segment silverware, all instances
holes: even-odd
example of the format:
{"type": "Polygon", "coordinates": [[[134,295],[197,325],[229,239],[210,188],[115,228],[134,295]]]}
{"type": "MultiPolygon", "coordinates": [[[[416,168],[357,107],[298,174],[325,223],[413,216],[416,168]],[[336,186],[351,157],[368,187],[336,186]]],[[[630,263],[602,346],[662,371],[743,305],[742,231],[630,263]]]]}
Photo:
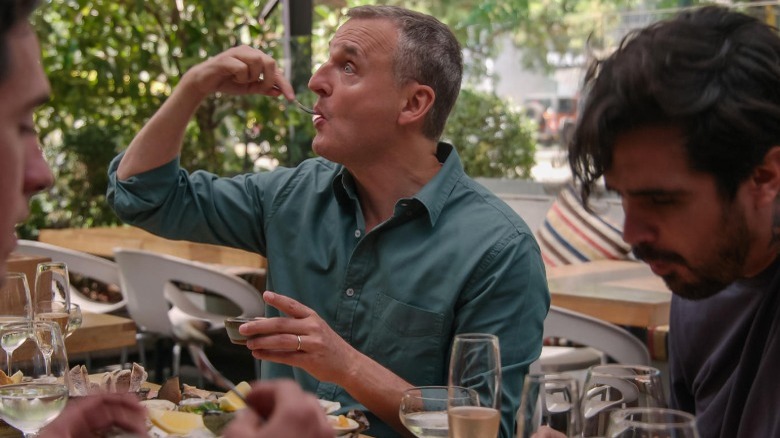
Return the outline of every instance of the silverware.
{"type": "MultiPolygon", "coordinates": [[[[302,111],[312,115],[318,114],[316,111],[304,105],[297,99],[293,99],[293,101],[292,101],[297,107],[299,109],[302,111]]],[[[274,85],[273,88],[277,90],[282,91],[281,90],[278,85],[274,85]]]]}
{"type": "Polygon", "coordinates": [[[319,114],[316,112],[312,109],[307,107],[300,102],[296,99],[294,99],[293,102],[297,107],[299,109],[304,112],[308,113],[312,115],[319,114]]]}
{"type": "Polygon", "coordinates": [[[246,405],[246,400],[242,394],[233,383],[219,372],[209,360],[204,351],[201,344],[193,342],[187,342],[187,348],[196,366],[202,375],[214,384],[226,390],[230,390],[240,398],[246,405]]]}

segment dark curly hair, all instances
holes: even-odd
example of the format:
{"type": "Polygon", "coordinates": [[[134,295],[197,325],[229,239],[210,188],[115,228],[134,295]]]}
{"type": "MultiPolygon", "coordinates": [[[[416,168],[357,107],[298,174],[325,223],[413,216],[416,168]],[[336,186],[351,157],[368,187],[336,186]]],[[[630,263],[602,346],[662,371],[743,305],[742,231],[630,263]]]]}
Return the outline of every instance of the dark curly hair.
{"type": "Polygon", "coordinates": [[[687,155],[692,168],[712,174],[723,199],[733,199],[740,183],[746,180],[771,147],[780,145],[780,37],[775,29],[752,17],[719,6],[708,6],[683,12],[672,19],[657,23],[626,36],[616,51],[606,59],[594,61],[586,73],[584,89],[585,100],[573,138],[569,145],[569,160],[575,180],[579,183],[583,198],[586,202],[595,182],[611,167],[614,143],[617,136],[631,129],[643,126],[662,125],[680,128],[684,135],[687,155]]]}
{"type": "Polygon", "coordinates": [[[26,20],[38,4],[38,0],[0,0],[0,80],[4,79],[9,69],[9,59],[7,42],[6,38],[9,31],[17,24],[19,20],[26,20]]]}

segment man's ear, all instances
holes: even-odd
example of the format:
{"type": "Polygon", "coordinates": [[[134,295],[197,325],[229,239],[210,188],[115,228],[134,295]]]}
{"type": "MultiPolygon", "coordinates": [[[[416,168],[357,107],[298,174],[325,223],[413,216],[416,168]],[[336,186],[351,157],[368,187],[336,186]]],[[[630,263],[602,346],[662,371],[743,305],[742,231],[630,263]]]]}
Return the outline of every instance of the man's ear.
{"type": "Polygon", "coordinates": [[[407,97],[404,105],[399,115],[398,123],[401,125],[407,125],[417,123],[421,124],[432,107],[435,98],[435,94],[431,87],[414,82],[407,86],[407,97]]]}
{"type": "Polygon", "coordinates": [[[773,146],[766,154],[762,163],[755,168],[751,177],[752,189],[756,205],[762,205],[773,204],[780,196],[780,146],[773,146]]]}

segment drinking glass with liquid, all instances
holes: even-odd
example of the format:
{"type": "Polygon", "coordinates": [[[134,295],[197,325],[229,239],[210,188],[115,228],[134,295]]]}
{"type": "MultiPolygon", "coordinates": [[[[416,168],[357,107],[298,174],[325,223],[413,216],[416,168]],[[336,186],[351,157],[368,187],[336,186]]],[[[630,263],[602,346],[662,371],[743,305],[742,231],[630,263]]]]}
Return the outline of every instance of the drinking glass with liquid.
{"type": "Polygon", "coordinates": [[[452,349],[449,374],[449,386],[466,388],[476,393],[477,403],[470,405],[459,404],[450,398],[447,409],[450,437],[455,438],[497,438],[500,425],[500,401],[501,369],[498,337],[490,334],[474,333],[456,335],[452,349]]]}
{"type": "Polygon", "coordinates": [[[0,329],[0,336],[11,335],[18,336],[22,341],[11,360],[6,356],[0,358],[1,365],[10,367],[12,384],[0,386],[0,418],[13,427],[21,431],[25,437],[34,437],[41,428],[55,419],[64,408],[68,398],[68,363],[62,336],[58,324],[48,321],[28,321],[26,322],[5,324],[0,329]],[[43,355],[48,355],[47,360],[42,360],[43,355]]]}
{"type": "Polygon", "coordinates": [[[446,437],[450,436],[447,412],[448,405],[469,406],[478,405],[477,396],[475,392],[465,388],[440,386],[409,387],[404,393],[400,402],[399,415],[402,424],[418,438],[425,438],[446,437]]]}

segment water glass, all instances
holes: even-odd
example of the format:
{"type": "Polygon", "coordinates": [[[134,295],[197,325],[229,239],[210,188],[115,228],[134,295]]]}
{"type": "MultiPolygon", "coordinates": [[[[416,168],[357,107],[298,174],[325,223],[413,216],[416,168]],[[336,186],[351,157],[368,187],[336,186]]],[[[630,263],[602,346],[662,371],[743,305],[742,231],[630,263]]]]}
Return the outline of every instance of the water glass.
{"type": "Polygon", "coordinates": [[[451,438],[495,438],[498,434],[500,423],[500,400],[501,370],[498,338],[494,335],[478,333],[456,335],[453,344],[450,362],[449,379],[449,386],[467,388],[476,392],[479,400],[479,406],[462,406],[451,404],[448,408],[448,413],[451,438]]]}
{"type": "Polygon", "coordinates": [[[55,419],[64,408],[68,397],[68,362],[63,340],[58,325],[48,321],[27,321],[25,322],[4,324],[0,329],[0,338],[13,337],[18,341],[19,346],[12,359],[5,357],[0,360],[3,366],[7,366],[12,371],[11,378],[12,384],[0,386],[0,417],[9,424],[23,432],[25,437],[34,437],[41,428],[55,419]]]}
{"type": "Polygon", "coordinates": [[[606,436],[610,438],[695,438],[699,437],[694,416],[685,412],[671,409],[659,408],[630,408],[613,411],[610,415],[610,422],[606,436]]]}
{"type": "Polygon", "coordinates": [[[423,386],[409,388],[404,393],[401,400],[399,410],[399,417],[404,426],[418,438],[449,437],[449,428],[447,412],[448,405],[465,406],[479,405],[476,393],[465,388],[441,386],[423,386]]]}
{"type": "Polygon", "coordinates": [[[561,437],[578,437],[581,430],[579,403],[579,383],[577,379],[571,376],[559,374],[530,374],[525,377],[519,412],[517,416],[518,438],[531,438],[542,429],[551,429],[560,433],[561,437]]]}
{"type": "Polygon", "coordinates": [[[659,370],[650,366],[609,364],[594,366],[589,369],[583,391],[581,406],[584,437],[605,436],[611,412],[620,409],[639,407],[665,408],[666,404],[659,370]]]}
{"type": "MultiPolygon", "coordinates": [[[[30,291],[25,274],[20,272],[8,272],[5,277],[5,281],[0,288],[0,325],[13,322],[21,322],[30,320],[32,317],[32,312],[30,291]]],[[[9,366],[15,349],[19,346],[18,342],[10,342],[15,338],[0,338],[0,346],[5,352],[8,358],[7,362],[9,366]]],[[[7,372],[10,377],[11,372],[10,368],[2,369],[7,372]]]]}

